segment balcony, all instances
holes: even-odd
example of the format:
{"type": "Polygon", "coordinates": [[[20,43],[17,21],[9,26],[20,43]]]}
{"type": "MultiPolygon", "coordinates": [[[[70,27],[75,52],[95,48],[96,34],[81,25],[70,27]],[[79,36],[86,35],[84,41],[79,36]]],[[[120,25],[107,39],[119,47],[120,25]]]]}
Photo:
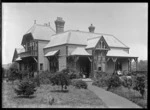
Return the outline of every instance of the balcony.
{"type": "Polygon", "coordinates": [[[33,56],[33,57],[37,56],[37,50],[31,50],[33,51],[28,51],[20,53],[20,56],[21,58],[33,56]]]}

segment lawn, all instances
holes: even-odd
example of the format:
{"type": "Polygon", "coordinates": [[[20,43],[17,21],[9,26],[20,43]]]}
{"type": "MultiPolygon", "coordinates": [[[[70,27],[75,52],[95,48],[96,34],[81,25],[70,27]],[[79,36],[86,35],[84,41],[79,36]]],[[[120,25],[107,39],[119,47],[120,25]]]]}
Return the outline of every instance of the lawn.
{"type": "Polygon", "coordinates": [[[126,98],[131,101],[144,108],[147,108],[147,90],[146,93],[145,97],[146,96],[144,99],[143,99],[141,95],[138,91],[131,89],[126,88],[122,86],[120,87],[119,87],[112,89],[108,90],[116,94],[126,98]]]}
{"type": "Polygon", "coordinates": [[[37,89],[33,97],[29,98],[18,97],[14,92],[12,84],[10,83],[5,82],[4,84],[3,82],[2,95],[2,99],[3,97],[2,104],[3,108],[24,108],[28,107],[29,108],[60,108],[58,107],[63,108],[65,107],[74,108],[82,107],[87,108],[85,107],[92,108],[104,108],[105,106],[105,105],[102,100],[97,97],[94,93],[87,89],[77,89],[74,87],[70,85],[68,88],[68,91],[60,92],[60,88],[56,86],[57,87],[54,87],[50,85],[42,85],[39,87],[37,89]],[[54,97],[55,101],[56,102],[52,105],[49,105],[49,96],[54,97]]]}

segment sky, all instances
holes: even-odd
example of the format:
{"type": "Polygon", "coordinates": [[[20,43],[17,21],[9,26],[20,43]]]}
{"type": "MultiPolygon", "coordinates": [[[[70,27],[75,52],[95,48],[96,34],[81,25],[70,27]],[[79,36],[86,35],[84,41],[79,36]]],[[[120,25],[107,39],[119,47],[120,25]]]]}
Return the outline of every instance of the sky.
{"type": "Polygon", "coordinates": [[[92,23],[95,27],[95,33],[101,33],[112,34],[129,47],[130,47],[130,53],[135,55],[139,57],[138,60],[147,60],[148,28],[148,3],[2,3],[2,64],[11,63],[15,48],[20,48],[22,39],[24,34],[33,26],[35,19],[38,24],[42,24],[50,22],[51,27],[55,30],[55,26],[54,22],[58,17],[62,17],[65,22],[64,30],[74,30],[89,31],[88,28],[92,23]]]}

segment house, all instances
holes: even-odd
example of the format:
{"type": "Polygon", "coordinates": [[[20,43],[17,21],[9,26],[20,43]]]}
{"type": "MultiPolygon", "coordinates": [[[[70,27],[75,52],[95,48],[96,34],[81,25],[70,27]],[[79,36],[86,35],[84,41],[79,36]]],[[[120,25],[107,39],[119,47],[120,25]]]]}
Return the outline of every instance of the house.
{"type": "Polygon", "coordinates": [[[130,71],[131,69],[131,60],[133,60],[133,58],[136,63],[138,57],[134,56],[129,53],[130,48],[123,43],[113,35],[100,33],[95,33],[95,28],[92,24],[88,27],[89,31],[87,32],[76,30],[70,30],[64,31],[64,28],[65,22],[61,17],[57,17],[56,21],[55,22],[56,28],[56,32],[50,25],[50,23],[42,25],[36,23],[36,21],[35,20],[34,24],[27,32],[23,37],[21,44],[23,47],[23,51],[14,53],[13,61],[18,62],[19,65],[21,70],[28,69],[35,72],[38,71],[47,71],[53,72],[60,71],[65,68],[69,68],[74,69],[79,72],[83,72],[86,73],[86,77],[93,77],[94,75],[94,71],[102,71],[108,73],[112,73],[116,70],[125,71],[130,71]]]}

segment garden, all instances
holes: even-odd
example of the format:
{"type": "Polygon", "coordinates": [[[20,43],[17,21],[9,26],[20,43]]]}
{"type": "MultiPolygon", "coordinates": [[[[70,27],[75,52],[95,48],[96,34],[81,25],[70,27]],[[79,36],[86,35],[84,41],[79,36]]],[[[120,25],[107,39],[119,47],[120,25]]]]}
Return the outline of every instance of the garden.
{"type": "Polygon", "coordinates": [[[3,81],[2,90],[2,96],[3,100],[2,107],[5,108],[60,108],[67,107],[72,108],[83,107],[94,108],[92,107],[104,108],[105,105],[101,99],[97,97],[94,93],[87,89],[88,85],[83,81],[79,79],[77,79],[77,77],[72,71],[71,75],[70,72],[66,69],[63,70],[55,73],[43,72],[37,76],[33,78],[28,77],[28,71],[24,71],[22,72],[14,70],[10,70],[13,74],[8,77],[8,79],[3,81]]]}
{"type": "Polygon", "coordinates": [[[125,75],[119,76],[116,74],[109,74],[102,72],[96,72],[95,75],[96,73],[96,78],[95,78],[93,83],[91,84],[99,87],[100,87],[106,90],[114,93],[120,96],[124,97],[140,106],[144,108],[147,108],[147,76],[142,74],[135,74],[129,73],[129,75],[125,75]]]}

